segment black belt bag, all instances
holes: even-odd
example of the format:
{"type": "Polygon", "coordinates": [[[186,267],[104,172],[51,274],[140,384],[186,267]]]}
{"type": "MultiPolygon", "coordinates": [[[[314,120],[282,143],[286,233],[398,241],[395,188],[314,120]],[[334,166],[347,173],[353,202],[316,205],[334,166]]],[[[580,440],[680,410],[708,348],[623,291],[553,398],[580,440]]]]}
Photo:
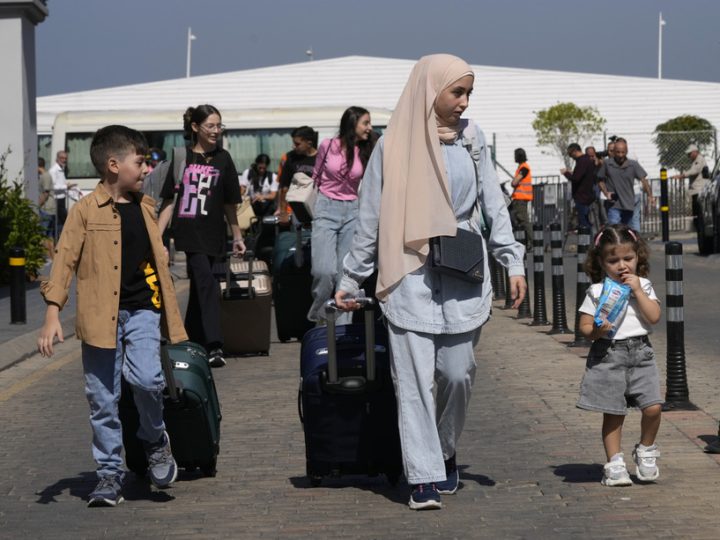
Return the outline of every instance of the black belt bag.
{"type": "Polygon", "coordinates": [[[482,236],[473,232],[458,228],[456,236],[440,236],[434,237],[429,240],[430,251],[429,255],[431,268],[436,272],[474,283],[482,283],[484,278],[484,250],[482,236]]]}

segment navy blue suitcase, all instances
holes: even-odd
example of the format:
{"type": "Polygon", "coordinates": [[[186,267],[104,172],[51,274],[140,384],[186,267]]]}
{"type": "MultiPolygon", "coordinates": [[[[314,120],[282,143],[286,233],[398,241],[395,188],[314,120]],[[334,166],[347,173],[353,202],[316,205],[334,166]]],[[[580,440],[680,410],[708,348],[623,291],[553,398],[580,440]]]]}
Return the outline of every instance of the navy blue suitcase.
{"type": "Polygon", "coordinates": [[[311,254],[311,230],[300,227],[291,232],[282,232],[276,237],[272,267],[273,281],[272,285],[277,333],[280,341],[285,342],[295,338],[302,339],[306,332],[315,325],[306,318],[313,301],[312,295],[311,254]]]}
{"type": "Polygon", "coordinates": [[[365,309],[365,323],[335,326],[332,314],[328,314],[328,327],[316,327],[305,334],[301,348],[301,379],[298,399],[300,418],[304,428],[306,453],[306,472],[313,486],[320,485],[323,477],[350,474],[385,475],[391,484],[396,484],[402,473],[402,460],[397,418],[396,400],[390,372],[387,332],[384,326],[378,323],[372,309],[365,309]]]}

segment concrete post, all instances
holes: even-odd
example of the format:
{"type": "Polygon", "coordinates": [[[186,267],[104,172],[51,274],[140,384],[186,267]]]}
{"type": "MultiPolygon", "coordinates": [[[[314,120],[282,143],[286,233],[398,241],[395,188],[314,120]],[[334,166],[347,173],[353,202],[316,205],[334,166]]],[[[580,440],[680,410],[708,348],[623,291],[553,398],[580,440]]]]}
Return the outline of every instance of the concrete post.
{"type": "Polygon", "coordinates": [[[3,81],[0,87],[0,100],[3,105],[0,109],[0,153],[4,153],[9,147],[11,152],[6,163],[9,180],[21,180],[25,186],[25,197],[36,203],[38,199],[36,97],[35,36],[35,26],[44,20],[48,13],[46,2],[39,0],[0,0],[0,71],[3,81]]]}

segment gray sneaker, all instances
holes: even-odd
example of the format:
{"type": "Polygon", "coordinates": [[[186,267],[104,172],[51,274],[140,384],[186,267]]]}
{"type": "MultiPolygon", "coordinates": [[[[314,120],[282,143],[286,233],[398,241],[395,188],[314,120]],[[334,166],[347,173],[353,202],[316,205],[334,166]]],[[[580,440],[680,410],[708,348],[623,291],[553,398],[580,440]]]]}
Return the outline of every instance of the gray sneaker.
{"type": "Polygon", "coordinates": [[[628,486],[632,485],[632,481],[629,475],[624,461],[624,457],[622,453],[616,455],[618,455],[621,459],[610,461],[604,465],[604,472],[601,484],[605,486],[609,486],[613,487],[618,486],[628,486]]]}
{"type": "Polygon", "coordinates": [[[656,444],[641,449],[638,443],[633,450],[633,459],[636,465],[636,474],[638,478],[643,481],[654,481],[658,478],[660,473],[656,461],[660,454],[656,444]]]}
{"type": "Polygon", "coordinates": [[[165,430],[162,437],[158,443],[145,445],[146,453],[148,461],[148,469],[151,481],[157,487],[163,489],[168,487],[177,479],[177,465],[172,455],[169,436],[165,430]]]}
{"type": "Polygon", "coordinates": [[[114,507],[124,501],[121,493],[122,485],[122,476],[118,475],[111,475],[101,477],[93,492],[89,496],[88,507],[114,507]]]}

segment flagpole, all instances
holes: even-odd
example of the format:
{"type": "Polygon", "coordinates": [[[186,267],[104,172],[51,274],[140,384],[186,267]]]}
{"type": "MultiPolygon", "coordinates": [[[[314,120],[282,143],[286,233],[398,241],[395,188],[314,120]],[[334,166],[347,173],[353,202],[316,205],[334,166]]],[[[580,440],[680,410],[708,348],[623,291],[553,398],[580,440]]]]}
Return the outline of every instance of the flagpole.
{"type": "Polygon", "coordinates": [[[186,68],[186,78],[190,78],[191,66],[191,44],[195,37],[192,33],[191,28],[192,27],[188,27],[187,42],[186,68]]]}
{"type": "Polygon", "coordinates": [[[659,30],[658,37],[658,79],[662,79],[662,44],[663,26],[667,23],[662,19],[662,14],[660,11],[659,15],[658,32],[659,30]]]}

